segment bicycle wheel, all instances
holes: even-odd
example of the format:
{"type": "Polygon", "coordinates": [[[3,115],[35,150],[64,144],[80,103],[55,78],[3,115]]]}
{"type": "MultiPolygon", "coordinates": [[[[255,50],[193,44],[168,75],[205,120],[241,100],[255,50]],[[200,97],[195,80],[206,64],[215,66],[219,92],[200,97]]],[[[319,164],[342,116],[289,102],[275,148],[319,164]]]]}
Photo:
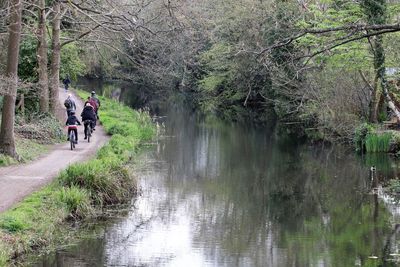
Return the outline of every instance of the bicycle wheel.
{"type": "Polygon", "coordinates": [[[70,132],[69,138],[70,142],[70,147],[72,151],[75,147],[75,134],[73,130],[70,132]]]}
{"type": "Polygon", "coordinates": [[[91,126],[89,122],[86,129],[86,133],[88,144],[90,142],[91,134],[91,126]]]}

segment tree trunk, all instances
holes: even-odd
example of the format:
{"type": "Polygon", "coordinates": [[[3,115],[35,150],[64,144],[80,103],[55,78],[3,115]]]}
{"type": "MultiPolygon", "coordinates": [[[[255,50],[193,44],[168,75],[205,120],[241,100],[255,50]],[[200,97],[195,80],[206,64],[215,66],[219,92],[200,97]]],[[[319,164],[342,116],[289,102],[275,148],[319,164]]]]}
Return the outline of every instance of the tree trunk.
{"type": "Polygon", "coordinates": [[[378,80],[379,78],[377,73],[376,73],[372,87],[371,98],[370,106],[369,107],[370,111],[369,116],[369,121],[373,123],[377,123],[378,121],[378,108],[379,98],[380,93],[378,89],[378,80]]]}
{"type": "Polygon", "coordinates": [[[40,112],[49,112],[49,96],[48,81],[47,66],[48,62],[47,53],[47,44],[46,23],[45,0],[38,0],[39,12],[38,35],[38,50],[37,54],[38,62],[39,89],[39,102],[40,112]]]}
{"type": "Polygon", "coordinates": [[[14,132],[15,106],[18,77],[18,65],[19,51],[21,28],[22,25],[21,20],[22,5],[21,0],[10,0],[11,8],[8,45],[7,60],[6,75],[8,85],[8,89],[4,93],[1,127],[0,132],[0,153],[2,153],[17,158],[17,155],[15,147],[14,132]]]}
{"type": "Polygon", "coordinates": [[[61,10],[61,5],[59,1],[55,1],[53,6],[54,12],[54,16],[52,24],[53,24],[52,49],[51,75],[50,98],[51,99],[50,104],[50,111],[54,116],[56,113],[58,103],[59,93],[59,82],[60,60],[60,48],[61,50],[60,41],[60,32],[61,10]]]}

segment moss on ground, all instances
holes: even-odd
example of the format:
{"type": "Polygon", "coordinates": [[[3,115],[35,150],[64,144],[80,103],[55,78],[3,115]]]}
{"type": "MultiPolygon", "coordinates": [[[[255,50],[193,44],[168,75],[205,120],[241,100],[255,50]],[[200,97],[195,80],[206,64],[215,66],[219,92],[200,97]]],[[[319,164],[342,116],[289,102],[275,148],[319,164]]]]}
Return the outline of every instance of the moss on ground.
{"type": "MultiPolygon", "coordinates": [[[[102,123],[107,132],[113,135],[108,143],[98,151],[96,158],[84,163],[71,165],[58,176],[52,184],[33,194],[13,208],[0,215],[0,266],[7,265],[15,258],[30,252],[63,242],[64,237],[60,237],[60,229],[69,228],[70,221],[86,220],[100,214],[103,207],[109,204],[122,203],[131,198],[136,191],[136,180],[130,171],[126,168],[126,164],[131,160],[140,143],[150,140],[155,135],[156,129],[148,113],[135,111],[110,99],[101,98],[102,103],[100,115],[102,123]]],[[[66,231],[67,235],[71,235],[70,231],[66,231]]],[[[85,93],[79,92],[83,97],[85,93]]]]}

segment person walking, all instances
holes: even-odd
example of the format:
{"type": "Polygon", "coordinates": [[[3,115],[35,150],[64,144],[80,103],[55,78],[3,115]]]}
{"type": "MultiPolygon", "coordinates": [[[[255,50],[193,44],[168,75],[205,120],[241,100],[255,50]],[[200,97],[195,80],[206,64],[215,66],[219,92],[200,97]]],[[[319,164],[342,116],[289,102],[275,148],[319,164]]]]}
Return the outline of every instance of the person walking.
{"type": "Polygon", "coordinates": [[[67,117],[69,117],[71,112],[72,111],[76,112],[76,105],[74,100],[73,99],[71,94],[68,94],[68,96],[66,100],[64,101],[64,105],[66,109],[67,113],[67,117]]]}

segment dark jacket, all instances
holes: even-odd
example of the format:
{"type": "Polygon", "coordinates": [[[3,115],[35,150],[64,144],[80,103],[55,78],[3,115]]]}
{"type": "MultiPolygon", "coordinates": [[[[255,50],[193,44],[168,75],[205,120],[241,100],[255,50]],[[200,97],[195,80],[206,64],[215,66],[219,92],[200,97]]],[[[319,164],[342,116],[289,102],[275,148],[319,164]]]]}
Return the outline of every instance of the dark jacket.
{"type": "Polygon", "coordinates": [[[63,79],[62,83],[63,81],[63,84],[68,85],[72,82],[70,81],[69,77],[65,77],[67,78],[63,79]]]}
{"type": "Polygon", "coordinates": [[[75,124],[81,125],[80,121],[79,121],[75,115],[70,115],[67,120],[66,123],[67,126],[72,125],[77,125],[75,124]]]}
{"type": "Polygon", "coordinates": [[[65,108],[70,111],[72,110],[74,111],[76,110],[76,106],[75,102],[72,98],[68,98],[64,101],[68,101],[69,100],[71,104],[69,105],[71,106],[65,108]]]}
{"type": "Polygon", "coordinates": [[[82,121],[89,120],[96,121],[96,115],[92,107],[88,106],[85,106],[81,114],[82,120],[82,121]]]}
{"type": "Polygon", "coordinates": [[[84,105],[85,107],[88,102],[93,108],[95,112],[97,111],[98,107],[98,105],[96,101],[94,100],[96,99],[91,98],[85,102],[84,105]]]}

